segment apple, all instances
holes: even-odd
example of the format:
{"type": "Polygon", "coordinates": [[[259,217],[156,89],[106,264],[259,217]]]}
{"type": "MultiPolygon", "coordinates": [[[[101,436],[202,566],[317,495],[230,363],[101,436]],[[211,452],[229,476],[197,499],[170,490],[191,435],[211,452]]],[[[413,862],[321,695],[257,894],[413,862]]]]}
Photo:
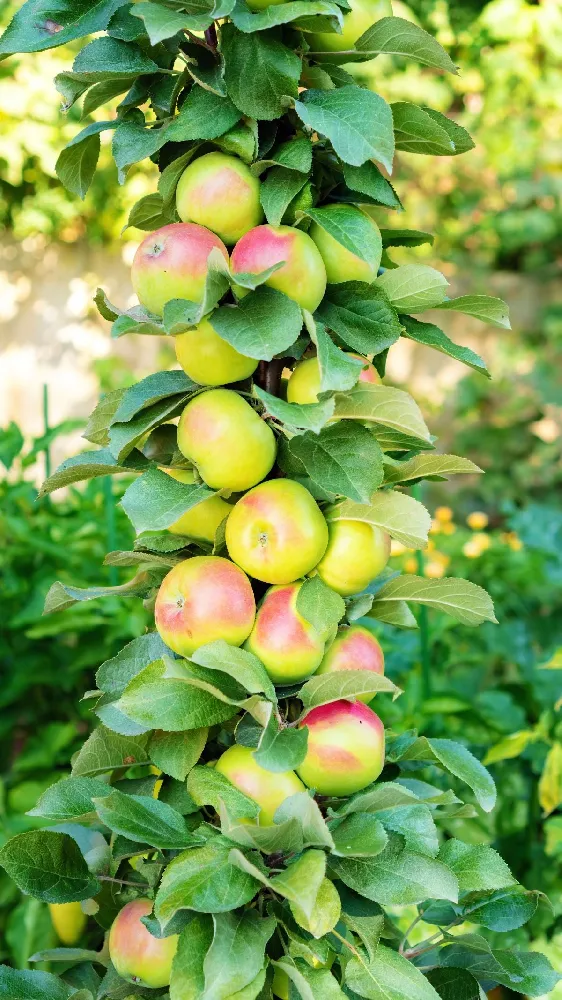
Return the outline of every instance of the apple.
{"type": "Polygon", "coordinates": [[[345,51],[353,50],[358,39],[371,25],[383,17],[392,16],[391,0],[349,0],[351,10],[343,15],[343,28],[341,34],[328,32],[312,33],[308,36],[308,41],[313,52],[338,53],[345,51]]]}
{"type": "Polygon", "coordinates": [[[326,584],[344,597],[359,593],[365,589],[374,578],[378,576],[387,564],[390,554],[390,536],[381,529],[366,522],[353,520],[338,520],[328,523],[329,541],[324,555],[316,568],[316,572],[326,584]]]}
{"type": "MultiPolygon", "coordinates": [[[[199,541],[204,541],[214,544],[217,529],[220,525],[231,512],[233,506],[224,501],[221,496],[215,495],[199,503],[180,516],[167,530],[174,534],[184,535],[199,541]]],[[[161,469],[180,483],[193,484],[195,480],[194,470],[172,469],[161,469]]]]}
{"type": "Polygon", "coordinates": [[[266,280],[265,284],[282,292],[309,311],[314,312],[322,300],[326,286],[326,271],[320,252],[309,235],[301,230],[288,226],[261,225],[251,230],[237,242],[231,256],[231,268],[234,278],[238,274],[259,274],[277,263],[286,262],[266,280]]]}
{"type": "Polygon", "coordinates": [[[278,772],[274,773],[265,769],[259,765],[251,749],[240,745],[233,745],[221,755],[214,768],[229,779],[236,787],[259,805],[260,809],[257,820],[258,824],[264,826],[273,826],[275,812],[285,799],[294,794],[305,791],[304,786],[294,771],[278,772]]]}
{"type": "Polygon", "coordinates": [[[258,361],[240,353],[217,334],[208,319],[203,319],[196,327],[175,336],[175,350],[177,360],[186,374],[194,381],[202,385],[219,386],[248,378],[258,366],[258,361]]]}
{"type": "Polygon", "coordinates": [[[285,2],[285,0],[251,0],[247,4],[251,11],[257,12],[261,11],[265,9],[270,6],[274,6],[279,4],[285,2]]]}
{"type": "Polygon", "coordinates": [[[219,388],[209,390],[196,396],[189,401],[181,415],[178,427],[178,446],[183,455],[195,465],[205,483],[213,489],[227,489],[238,492],[246,490],[263,480],[274,464],[276,453],[276,440],[271,428],[242,396],[232,390],[219,388]]]}
{"type": "MultiPolygon", "coordinates": [[[[295,368],[288,381],[287,388],[287,401],[302,404],[309,404],[318,402],[318,396],[321,386],[321,377],[318,358],[315,356],[301,361],[295,368]]],[[[380,378],[374,366],[365,358],[358,354],[351,352],[345,352],[350,357],[356,358],[364,363],[364,368],[359,372],[358,382],[380,383],[380,378]]]]}
{"type": "Polygon", "coordinates": [[[354,702],[340,700],[313,709],[306,714],[299,725],[308,727],[308,745],[306,757],[296,771],[307,786],[315,789],[318,794],[333,796],[348,796],[363,789],[377,778],[383,769],[385,748],[384,727],[378,716],[366,705],[358,701],[354,702]]]}
{"type": "Polygon", "coordinates": [[[141,898],[126,904],[117,915],[111,927],[109,935],[109,953],[111,961],[118,975],[127,981],[142,987],[155,989],[165,987],[170,984],[172,962],[176,953],[179,935],[173,935],[163,938],[155,938],[141,921],[141,917],[146,916],[152,912],[153,905],[150,900],[141,898]]]}
{"type": "Polygon", "coordinates": [[[290,479],[274,479],[263,483],[248,492],[235,504],[226,524],[226,542],[230,558],[251,576],[266,583],[285,585],[294,582],[311,571],[323,556],[328,542],[328,527],[323,515],[311,494],[305,487],[290,479]]]}
{"type": "Polygon", "coordinates": [[[84,931],[87,921],[87,916],[82,910],[80,902],[70,902],[58,904],[49,904],[49,910],[53,926],[59,939],[62,944],[69,947],[75,945],[80,939],[84,931]]]}
{"type": "Polygon", "coordinates": [[[176,192],[176,205],[178,213],[183,222],[194,222],[209,229],[220,237],[226,245],[234,245],[244,234],[261,223],[264,215],[260,200],[260,181],[238,157],[215,151],[198,157],[187,166],[179,180],[176,192]]]}
{"type": "Polygon", "coordinates": [[[326,640],[297,612],[296,603],[302,582],[280,586],[274,586],[267,591],[258,609],[253,629],[244,646],[260,659],[274,683],[281,684],[297,683],[316,671],[323,657],[326,640]]]}
{"type": "Polygon", "coordinates": [[[228,263],[228,251],[220,238],[202,226],[190,223],[171,223],[148,235],[139,246],[134,257],[131,272],[132,284],[141,305],[151,313],[159,317],[163,314],[164,305],[171,299],[181,298],[196,302],[202,302],[208,268],[207,261],[212,249],[219,249],[228,263]]]}
{"type": "Polygon", "coordinates": [[[215,556],[195,556],[178,563],[166,576],[160,586],[156,600],[155,611],[156,628],[162,639],[172,650],[182,656],[189,657],[199,646],[222,638],[233,646],[241,646],[252,630],[255,616],[255,600],[250,582],[244,572],[227,559],[215,556]]]}
{"type": "MultiPolygon", "coordinates": [[[[377,263],[370,264],[346,248],[333,237],[327,230],[317,223],[313,222],[309,231],[310,236],[318,248],[325,265],[328,283],[332,284],[356,280],[368,283],[373,282],[377,276],[381,253],[379,251],[377,263]]],[[[365,213],[361,214],[372,227],[382,253],[382,244],[379,230],[377,224],[365,213]]],[[[325,207],[323,211],[327,213],[338,210],[338,204],[333,204],[325,207]]]]}
{"type": "MultiPolygon", "coordinates": [[[[384,674],[384,653],[375,635],[367,628],[357,625],[353,625],[339,630],[334,640],[327,649],[323,659],[316,673],[323,674],[348,670],[370,670],[380,675],[384,674]]],[[[360,701],[368,704],[375,696],[376,692],[356,696],[360,701]]]]}

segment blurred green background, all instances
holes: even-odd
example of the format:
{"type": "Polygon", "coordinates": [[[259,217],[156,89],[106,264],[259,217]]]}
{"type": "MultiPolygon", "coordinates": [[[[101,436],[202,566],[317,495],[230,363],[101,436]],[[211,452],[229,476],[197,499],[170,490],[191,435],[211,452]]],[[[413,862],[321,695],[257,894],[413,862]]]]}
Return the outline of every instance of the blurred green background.
{"type": "MultiPolygon", "coordinates": [[[[407,341],[392,349],[387,382],[407,386],[422,407],[442,450],[469,456],[487,475],[425,485],[423,499],[435,517],[429,548],[422,556],[423,572],[434,578],[449,573],[483,584],[493,595],[500,624],[475,630],[454,626],[438,614],[429,614],[430,692],[423,689],[419,634],[387,629],[383,634],[388,673],[407,691],[394,705],[379,706],[386,725],[460,739],[489,764],[499,787],[499,805],[492,817],[451,821],[451,831],[467,840],[495,844],[523,883],[550,895],[529,925],[511,934],[508,946],[527,939],[562,971],[562,387],[559,362],[562,343],[562,4],[557,0],[527,3],[522,0],[415,0],[393,3],[394,13],[418,21],[445,46],[461,69],[459,77],[443,77],[389,56],[355,70],[388,100],[413,99],[453,116],[476,137],[476,150],[457,158],[398,155],[395,184],[406,212],[382,215],[386,225],[435,232],[436,245],[394,251],[397,263],[421,259],[443,270],[454,292],[495,292],[510,301],[513,330],[497,332],[463,316],[447,314],[447,332],[485,357],[494,376],[491,383],[449,359],[407,341]]],[[[0,223],[4,230],[0,261],[0,537],[4,630],[2,636],[0,840],[37,822],[25,816],[44,787],[59,777],[91,723],[83,692],[92,686],[93,669],[144,628],[148,619],[139,602],[110,598],[42,619],[42,599],[55,577],[81,586],[126,578],[101,565],[107,548],[127,548],[132,538],[128,522],[114,502],[127,484],[100,480],[37,503],[35,487],[46,468],[81,448],[80,431],[97,395],[173,363],[171,348],[149,338],[112,343],[90,300],[98,281],[120,305],[132,298],[127,268],[141,234],[123,229],[131,204],[154,188],[156,167],[134,166],[121,187],[106,148],[85,204],[65,192],[54,174],[59,148],[87,122],[111,116],[118,99],[81,120],[79,107],[62,116],[52,77],[68,65],[70,54],[65,48],[0,63],[0,223]]],[[[55,942],[46,906],[18,896],[5,875],[0,880],[0,958],[25,968],[30,954],[55,942]]],[[[419,572],[416,555],[395,544],[392,564],[406,572],[419,572]]],[[[17,4],[0,3],[0,19],[6,24],[17,4]]]]}

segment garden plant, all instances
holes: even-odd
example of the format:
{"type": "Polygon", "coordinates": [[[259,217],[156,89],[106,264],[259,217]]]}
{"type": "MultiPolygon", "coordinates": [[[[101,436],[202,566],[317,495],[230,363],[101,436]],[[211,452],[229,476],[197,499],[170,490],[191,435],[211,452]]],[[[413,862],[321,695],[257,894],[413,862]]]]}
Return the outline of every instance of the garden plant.
{"type": "Polygon", "coordinates": [[[448,299],[445,276],[425,264],[394,264],[392,246],[414,247],[434,240],[427,232],[378,228],[369,207],[401,208],[390,180],[396,150],[452,156],[474,145],[464,128],[433,109],[385,99],[360,85],[345,66],[387,53],[418,61],[431,72],[457,72],[448,54],[426,31],[392,13],[390,2],[301,1],[187,0],[136,3],[27,0],[0,41],[2,55],[46,49],[94,34],[55,81],[67,109],[82,97],[88,114],[122,94],[115,117],[88,125],[60,152],[56,172],[69,190],[84,197],[95,172],[102,131],[114,130],[113,153],[122,181],[129,166],[149,156],[159,165],[158,190],[134,205],[128,224],[146,231],[130,273],[140,306],[121,310],[100,291],[95,300],[115,335],[173,336],[180,368],[157,373],[102,397],[84,434],[98,448],[69,459],[44,482],[43,494],[92,478],[124,473],[135,477],[120,501],[137,534],[131,551],[110,551],[105,564],[135,571],[125,584],[85,588],[54,582],[45,602],[47,614],[104,596],[138,597],[154,615],[155,625],[100,665],[87,700],[100,723],[72,760],[72,774],[47,789],[31,811],[45,826],[17,834],[0,850],[0,862],[21,891],[50,905],[63,946],[34,956],[59,967],[60,974],[0,967],[0,996],[52,1000],[110,998],[337,1000],[478,1000],[498,985],[531,997],[547,993],[559,979],[544,956],[498,945],[498,934],[519,928],[533,916],[541,900],[518,883],[495,849],[449,836],[450,822],[493,810],[496,792],[490,774],[463,743],[383,727],[384,703],[401,693],[386,675],[377,627],[416,628],[410,603],[444,612],[466,627],[496,620],[487,591],[465,580],[402,574],[387,567],[392,539],[413,550],[426,547],[431,516],[413,493],[420,482],[480,471],[467,457],[439,454],[415,400],[384,382],[386,353],[402,336],[440,350],[488,376],[483,359],[419,316],[429,309],[456,310],[506,328],[506,304],[483,294],[448,299]],[[404,905],[416,908],[410,928],[400,929],[397,916],[404,905]]]}

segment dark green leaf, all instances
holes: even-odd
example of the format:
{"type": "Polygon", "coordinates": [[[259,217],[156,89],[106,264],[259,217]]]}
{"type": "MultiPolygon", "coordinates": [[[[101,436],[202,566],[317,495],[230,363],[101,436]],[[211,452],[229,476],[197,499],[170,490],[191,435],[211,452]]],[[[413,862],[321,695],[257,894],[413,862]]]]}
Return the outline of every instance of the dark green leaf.
{"type": "Polygon", "coordinates": [[[306,175],[290,169],[279,166],[270,170],[261,185],[260,192],[260,198],[265,214],[268,223],[276,226],[280,224],[287,209],[293,199],[303,187],[306,182],[306,175]]]}
{"type": "Polygon", "coordinates": [[[195,766],[190,772],[187,779],[187,787],[190,794],[198,805],[205,805],[212,806],[218,813],[221,803],[225,806],[230,816],[236,819],[253,819],[259,814],[259,807],[257,803],[242,792],[223,775],[212,768],[204,766],[195,766]]]}
{"type": "Polygon", "coordinates": [[[61,0],[54,9],[52,0],[28,0],[17,11],[13,19],[0,40],[0,55],[4,56],[18,52],[34,52],[63,45],[70,41],[105,29],[114,13],[122,4],[124,0],[99,0],[93,3],[89,0],[61,0]],[[56,21],[52,16],[56,10],[56,21]]]}
{"type": "Polygon", "coordinates": [[[78,993],[60,979],[51,973],[10,968],[6,965],[0,965],[0,1000],[68,1000],[72,993],[78,1000],[90,1000],[91,995],[86,991],[79,991],[83,995],[79,998],[78,993]]]}
{"type": "Polygon", "coordinates": [[[236,909],[251,900],[259,888],[259,882],[250,874],[235,867],[229,860],[230,847],[213,839],[204,847],[185,851],[174,859],[165,870],[155,901],[155,914],[164,928],[179,910],[189,909],[204,913],[222,913],[236,909]]]}
{"type": "Polygon", "coordinates": [[[169,805],[150,796],[136,795],[126,795],[115,788],[103,797],[94,799],[95,807],[102,823],[114,832],[131,840],[157,848],[178,850],[199,842],[189,831],[183,817],[169,805]]]}
{"type": "Polygon", "coordinates": [[[382,249],[382,242],[379,229],[357,206],[341,204],[334,204],[321,208],[309,209],[306,214],[349,252],[368,263],[373,273],[377,272],[380,264],[382,249]]]}
{"type": "Polygon", "coordinates": [[[83,199],[89,188],[96,168],[100,150],[100,132],[115,127],[115,122],[97,122],[84,129],[67,144],[58,157],[55,167],[57,175],[65,187],[74,194],[83,199]]]}
{"type": "Polygon", "coordinates": [[[189,682],[190,677],[197,678],[177,662],[177,668],[167,659],[153,662],[131,681],[117,704],[119,709],[127,716],[147,728],[157,728],[169,732],[200,728],[224,721],[235,714],[236,709],[205,690],[189,682]]]}
{"type": "Polygon", "coordinates": [[[345,86],[335,90],[309,90],[304,92],[301,99],[296,101],[295,108],[303,123],[328,138],[337,154],[344,162],[354,166],[360,166],[370,159],[379,160],[391,173],[394,153],[394,138],[390,106],[377,94],[356,86],[345,86]]]}
{"type": "Polygon", "coordinates": [[[187,775],[199,759],[206,743],[207,735],[207,727],[202,728],[170,733],[159,731],[152,733],[149,745],[149,751],[152,762],[164,772],[179,781],[184,781],[187,775]]]}
{"type": "Polygon", "coordinates": [[[181,483],[155,468],[151,468],[129,486],[121,501],[123,508],[133,524],[137,532],[167,528],[184,513],[213,494],[205,485],[181,483]]]}
{"type": "Polygon", "coordinates": [[[263,403],[267,411],[271,416],[285,424],[291,430],[296,431],[309,429],[318,434],[334,413],[334,402],[333,398],[320,403],[312,404],[296,404],[288,403],[254,385],[254,393],[263,403]]]}
{"type": "Polygon", "coordinates": [[[293,51],[270,36],[259,33],[244,34],[231,24],[225,24],[221,31],[221,46],[225,61],[225,78],[228,94],[240,112],[255,119],[272,120],[281,116],[286,108],[286,98],[296,98],[301,70],[301,60],[293,51]]]}
{"type": "Polygon", "coordinates": [[[385,291],[376,283],[370,285],[364,282],[347,282],[339,285],[329,285],[325,297],[315,315],[330,329],[334,331],[343,342],[354,350],[366,355],[379,354],[398,340],[401,332],[401,325],[385,291]]]}
{"type": "Polygon", "coordinates": [[[0,851],[0,863],[21,891],[45,902],[56,903],[82,900],[94,895],[99,889],[99,884],[90,872],[75,840],[67,834],[44,831],[29,831],[20,834],[8,841],[0,851]]]}
{"type": "Polygon", "coordinates": [[[421,971],[403,956],[383,945],[379,945],[373,958],[367,965],[353,956],[346,967],[345,980],[353,992],[370,1000],[438,1000],[438,995],[421,971]]]}
{"type": "Polygon", "coordinates": [[[401,838],[397,837],[390,840],[384,851],[373,858],[345,858],[331,857],[330,865],[344,883],[364,896],[383,905],[414,903],[421,902],[429,896],[456,902],[458,897],[458,885],[455,876],[444,864],[401,847],[401,838]]]}
{"type": "Polygon", "coordinates": [[[272,713],[254,755],[260,766],[271,772],[280,773],[297,768],[303,761],[306,755],[308,739],[308,731],[305,727],[301,729],[280,728],[275,715],[272,713]]]}
{"type": "Polygon", "coordinates": [[[250,294],[242,298],[237,306],[226,305],[219,307],[210,318],[211,325],[221,337],[242,354],[260,360],[270,360],[290,347],[298,337],[302,326],[302,316],[300,308],[294,301],[275,289],[267,287],[260,287],[250,294]]]}
{"type": "MultiPolygon", "coordinates": [[[[343,169],[345,181],[349,189],[353,192],[364,195],[369,202],[374,202],[390,208],[401,208],[401,202],[389,181],[385,178],[376,164],[369,160],[360,166],[353,166],[344,162],[343,169]]],[[[360,197],[354,200],[361,201],[360,197]]]]}
{"type": "Polygon", "coordinates": [[[332,590],[317,575],[304,581],[298,592],[296,605],[298,613],[308,621],[320,635],[326,635],[335,627],[345,614],[345,603],[339,594],[332,590]]]}
{"type": "Polygon", "coordinates": [[[423,65],[447,71],[456,74],[456,67],[446,52],[433,36],[414,23],[399,17],[382,17],[366,31],[357,41],[355,47],[360,51],[365,52],[368,58],[373,58],[382,53],[412,58],[423,65]]]}
{"type": "Polygon", "coordinates": [[[454,344],[442,330],[432,323],[422,322],[410,316],[401,315],[400,320],[404,326],[403,335],[407,338],[435,349],[467,365],[482,374],[490,377],[484,361],[471,349],[454,344]]]}
{"type": "Polygon", "coordinates": [[[212,139],[222,136],[232,128],[239,120],[241,116],[240,112],[228,97],[222,97],[200,86],[195,84],[183,103],[179,114],[166,129],[166,141],[179,142],[198,139],[212,139]]]}
{"type": "Polygon", "coordinates": [[[310,432],[294,437],[289,443],[289,449],[302,463],[311,479],[328,492],[366,503],[382,483],[383,474],[382,451],[376,439],[368,429],[356,422],[342,421],[323,428],[318,435],[310,432]]]}
{"type": "Polygon", "coordinates": [[[36,805],[27,815],[39,816],[54,822],[65,822],[85,817],[95,817],[95,811],[92,802],[92,797],[107,794],[108,787],[105,782],[94,778],[82,777],[67,777],[50,786],[40,797],[36,805]]]}
{"type": "Polygon", "coordinates": [[[481,1000],[482,992],[476,979],[469,973],[462,969],[453,969],[437,968],[427,972],[427,978],[436,991],[441,1000],[481,1000]]]}
{"type": "Polygon", "coordinates": [[[102,726],[94,730],[88,738],[73,763],[72,772],[73,776],[93,776],[136,764],[149,764],[150,760],[147,748],[148,737],[144,735],[133,737],[119,735],[102,726]]]}

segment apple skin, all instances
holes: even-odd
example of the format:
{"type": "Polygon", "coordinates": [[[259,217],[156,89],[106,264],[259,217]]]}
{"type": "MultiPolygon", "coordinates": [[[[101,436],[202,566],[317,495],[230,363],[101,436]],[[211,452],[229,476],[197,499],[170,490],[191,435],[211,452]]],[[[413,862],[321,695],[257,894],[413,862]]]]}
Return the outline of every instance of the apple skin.
{"type": "MultiPolygon", "coordinates": [[[[321,376],[317,357],[311,357],[299,363],[295,368],[288,381],[287,388],[287,401],[302,404],[309,404],[318,402],[318,395],[321,385],[321,376]]],[[[358,381],[376,384],[380,383],[380,378],[374,366],[365,358],[358,354],[351,352],[345,352],[349,356],[362,361],[365,366],[359,373],[358,381]]]]}
{"type": "Polygon", "coordinates": [[[324,582],[342,596],[351,596],[364,590],[369,584],[386,567],[390,554],[390,536],[377,527],[362,521],[348,520],[340,520],[328,523],[329,535],[329,542],[324,556],[316,567],[316,571],[324,582]]]}
{"type": "MultiPolygon", "coordinates": [[[[217,529],[220,525],[231,512],[233,506],[224,501],[221,496],[215,495],[201,502],[180,516],[167,530],[173,534],[184,535],[199,541],[214,543],[217,529]]],[[[194,484],[195,478],[193,470],[171,469],[162,469],[175,480],[188,484],[194,484]]]]}
{"type": "Polygon", "coordinates": [[[254,627],[244,646],[260,659],[272,680],[278,684],[291,684],[301,681],[316,671],[323,657],[325,645],[324,638],[298,612],[296,606],[297,598],[302,582],[271,587],[266,593],[258,609],[254,627]]]}
{"type": "Polygon", "coordinates": [[[136,899],[123,907],[112,924],[109,935],[109,952],[112,963],[119,975],[128,982],[148,988],[162,988],[170,984],[172,962],[176,953],[178,941],[178,934],[159,939],[153,936],[141,921],[141,917],[146,916],[152,912],[153,904],[149,899],[136,899]]]}
{"type": "Polygon", "coordinates": [[[241,354],[217,334],[208,319],[203,319],[196,327],[175,336],[175,349],[177,361],[188,376],[200,385],[219,386],[248,378],[257,369],[258,361],[241,354]]]}
{"type": "Polygon", "coordinates": [[[323,515],[311,494],[305,487],[290,479],[274,479],[263,483],[251,490],[235,504],[226,525],[226,542],[230,558],[251,576],[263,582],[283,585],[295,582],[314,568],[322,557],[328,543],[328,527],[323,515]]]}
{"type": "Polygon", "coordinates": [[[227,246],[234,245],[244,234],[261,223],[264,215],[260,200],[260,181],[238,157],[215,151],[199,157],[188,165],[179,180],[176,192],[176,205],[178,213],[183,222],[194,222],[209,229],[220,237],[227,246]]]}
{"type": "Polygon", "coordinates": [[[385,748],[384,727],[378,716],[366,705],[358,701],[354,702],[340,700],[313,709],[304,716],[300,725],[309,727],[307,756],[296,771],[308,787],[314,788],[319,794],[334,796],[348,796],[363,789],[377,778],[383,769],[385,748]]]}
{"type": "Polygon", "coordinates": [[[225,558],[214,556],[196,556],[185,560],[173,567],[161,583],[156,600],[155,611],[156,628],[163,641],[177,654],[189,657],[199,646],[222,638],[233,646],[241,646],[252,630],[255,616],[255,600],[250,582],[244,572],[225,558]]]}
{"type": "Polygon", "coordinates": [[[207,258],[215,247],[222,253],[228,263],[228,251],[218,236],[201,226],[189,223],[172,223],[148,235],[139,246],[134,257],[131,272],[132,284],[142,306],[156,316],[161,317],[166,303],[173,298],[181,298],[196,302],[203,300],[207,270],[207,258]]]}
{"type": "Polygon", "coordinates": [[[49,904],[49,910],[53,926],[60,942],[64,945],[69,947],[75,945],[80,939],[86,926],[87,918],[81,907],[80,902],[68,902],[70,903],[53,904],[49,904]]]}
{"type": "Polygon", "coordinates": [[[354,49],[356,41],[368,28],[382,17],[392,16],[391,0],[349,0],[351,8],[348,14],[344,13],[342,34],[328,32],[312,33],[307,37],[312,51],[316,52],[337,53],[354,49]]]}
{"type": "Polygon", "coordinates": [[[259,274],[273,265],[285,261],[284,265],[272,274],[265,284],[282,292],[309,311],[314,312],[322,300],[326,287],[326,271],[320,252],[308,234],[289,226],[261,225],[249,231],[236,245],[231,256],[231,268],[234,278],[238,274],[259,274]]]}
{"type": "MultiPolygon", "coordinates": [[[[325,265],[328,283],[333,284],[356,280],[368,283],[372,283],[377,276],[380,258],[375,267],[347,249],[317,223],[313,222],[308,233],[318,248],[325,265]]],[[[366,213],[362,213],[364,217],[371,225],[378,235],[380,242],[380,233],[377,225],[366,213]]],[[[324,211],[329,213],[332,209],[336,210],[340,207],[336,204],[325,206],[324,211]]]]}
{"type": "MultiPolygon", "coordinates": [[[[260,806],[257,823],[262,826],[273,826],[275,812],[285,799],[294,794],[305,791],[305,787],[294,771],[279,772],[274,773],[265,769],[258,764],[251,749],[240,745],[234,745],[223,753],[216,763],[215,769],[225,776],[240,790],[260,806]]],[[[254,822],[250,818],[247,822],[254,822]]]]}
{"type": "Polygon", "coordinates": [[[178,427],[178,446],[183,455],[195,465],[205,483],[213,489],[227,489],[238,492],[249,489],[265,478],[274,464],[276,453],[276,440],[272,430],[245,399],[233,390],[218,388],[202,393],[190,400],[181,414],[178,427]]]}
{"type": "MultiPolygon", "coordinates": [[[[315,673],[322,674],[348,670],[370,670],[380,675],[384,674],[384,653],[377,639],[369,629],[358,625],[353,625],[339,630],[334,640],[327,649],[319,668],[315,673]]],[[[356,696],[358,700],[367,704],[375,697],[376,692],[356,696]]]]}

